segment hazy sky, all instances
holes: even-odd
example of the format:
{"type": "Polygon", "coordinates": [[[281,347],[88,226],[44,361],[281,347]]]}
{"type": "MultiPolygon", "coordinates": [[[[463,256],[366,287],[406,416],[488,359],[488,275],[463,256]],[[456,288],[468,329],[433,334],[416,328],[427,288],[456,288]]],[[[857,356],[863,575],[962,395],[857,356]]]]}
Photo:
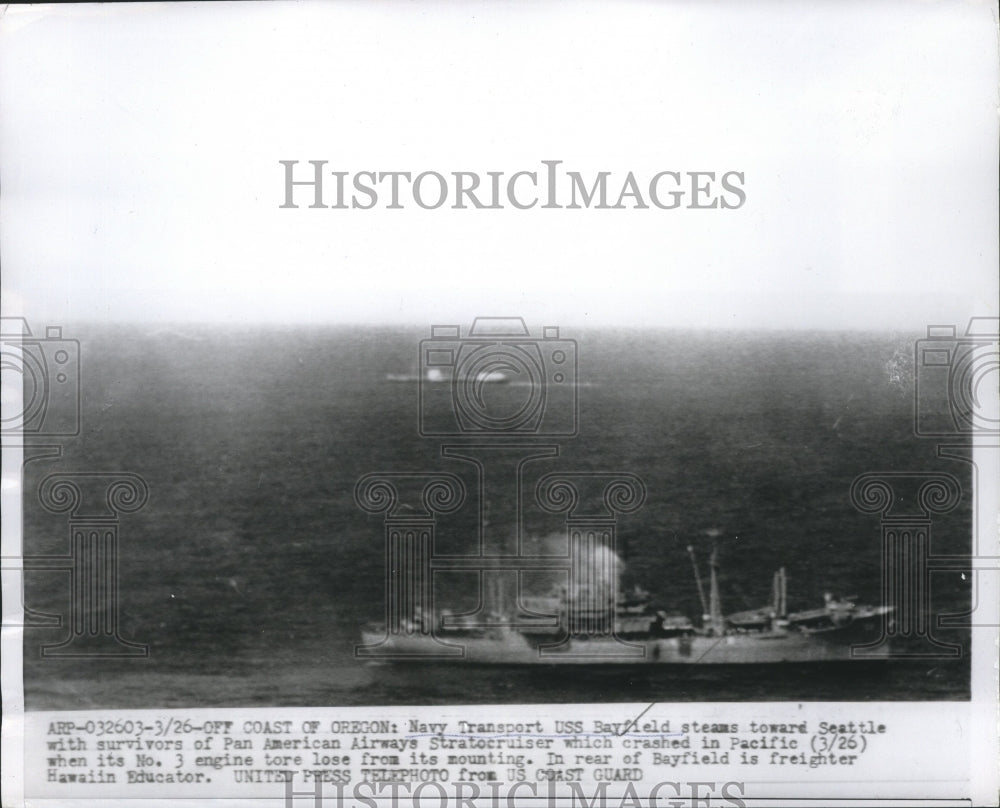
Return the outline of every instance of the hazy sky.
{"type": "Polygon", "coordinates": [[[533,323],[738,327],[905,328],[997,314],[997,47],[993,4],[985,2],[809,3],[420,4],[334,3],[8,7],[0,24],[0,163],[4,304],[9,314],[19,306],[38,325],[63,321],[465,322],[480,314],[520,314],[533,323]],[[329,171],[537,171],[545,159],[561,159],[568,170],[649,176],[662,171],[743,171],[747,202],[737,210],[388,210],[278,209],[284,198],[282,160],[327,160],[329,171]]]}

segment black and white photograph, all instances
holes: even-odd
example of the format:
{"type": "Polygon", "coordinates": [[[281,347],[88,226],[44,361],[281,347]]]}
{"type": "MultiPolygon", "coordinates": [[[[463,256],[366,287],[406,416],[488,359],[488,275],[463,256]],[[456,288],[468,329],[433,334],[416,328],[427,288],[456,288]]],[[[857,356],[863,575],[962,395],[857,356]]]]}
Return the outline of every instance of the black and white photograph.
{"type": "Polygon", "coordinates": [[[188,800],[267,805],[497,804],[675,805],[856,804],[996,804],[1000,353],[996,9],[982,2],[644,4],[142,3],[8,6],[0,20],[0,255],[3,265],[3,806],[173,805],[188,800]]]}
{"type": "MultiPolygon", "coordinates": [[[[25,465],[25,486],[39,495],[25,510],[25,534],[43,557],[66,553],[66,522],[83,524],[116,483],[129,495],[116,510],[118,603],[92,612],[87,578],[79,581],[77,624],[25,630],[25,700],[28,708],[570,702],[668,700],[822,701],[968,699],[972,580],[950,563],[971,553],[970,434],[954,428],[952,456],[935,457],[936,441],[913,433],[914,384],[947,385],[951,367],[913,367],[912,349],[951,351],[970,363],[983,339],[916,340],[910,334],[590,329],[534,338],[522,318],[482,318],[413,334],[388,328],[192,329],[186,334],[123,327],[79,342],[86,389],[79,435],[54,464],[41,457],[25,465]],[[910,593],[897,590],[913,566],[937,564],[931,587],[910,593]],[[88,469],[141,469],[140,477],[89,477],[88,469]]],[[[27,577],[26,604],[43,614],[67,613],[67,575],[39,569],[27,577]]],[[[72,552],[97,553],[96,583],[110,547],[102,534],[72,552]]],[[[927,407],[947,402],[947,387],[928,391],[927,407]]],[[[927,416],[950,427],[951,409],[927,416]]]]}

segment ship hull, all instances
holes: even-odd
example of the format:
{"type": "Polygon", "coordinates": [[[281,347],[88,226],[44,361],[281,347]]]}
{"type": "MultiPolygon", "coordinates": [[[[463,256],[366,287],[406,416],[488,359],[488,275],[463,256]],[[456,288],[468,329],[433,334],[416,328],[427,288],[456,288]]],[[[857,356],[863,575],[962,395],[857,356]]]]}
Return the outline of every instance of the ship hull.
{"type": "Polygon", "coordinates": [[[494,665],[582,665],[605,664],[646,665],[780,664],[862,660],[872,658],[858,652],[856,646],[877,638],[878,632],[844,631],[821,636],[797,632],[769,634],[731,634],[723,636],[688,636],[634,640],[617,640],[610,638],[592,638],[552,643],[533,643],[521,634],[509,632],[493,637],[459,637],[435,638],[423,634],[384,636],[366,632],[356,654],[359,658],[377,660],[452,660],[469,664],[494,665]]]}

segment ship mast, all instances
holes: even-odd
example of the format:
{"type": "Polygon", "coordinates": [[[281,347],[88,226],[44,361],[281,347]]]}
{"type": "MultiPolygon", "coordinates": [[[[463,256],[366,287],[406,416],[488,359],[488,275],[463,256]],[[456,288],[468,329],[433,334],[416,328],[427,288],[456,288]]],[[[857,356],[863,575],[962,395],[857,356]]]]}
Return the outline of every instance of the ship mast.
{"type": "Polygon", "coordinates": [[[778,571],[776,585],[777,607],[776,612],[778,617],[784,619],[787,615],[787,581],[785,568],[781,567],[778,571]]]}
{"type": "MultiPolygon", "coordinates": [[[[485,599],[487,619],[504,621],[509,617],[510,609],[506,599],[506,591],[500,584],[498,571],[494,571],[485,576],[485,599]]],[[[483,512],[481,521],[482,529],[486,533],[491,523],[490,518],[491,504],[488,498],[483,505],[483,512]]],[[[485,566],[494,568],[498,562],[490,559],[485,566]]]]}
{"type": "Polygon", "coordinates": [[[702,608],[703,622],[708,622],[709,618],[709,608],[706,599],[702,580],[699,571],[696,558],[694,553],[694,549],[692,545],[688,545],[687,550],[690,556],[694,573],[695,579],[702,608]]]}
{"type": "Polygon", "coordinates": [[[714,544],[710,560],[710,603],[709,607],[710,623],[714,633],[721,635],[723,632],[723,620],[721,610],[721,602],[719,593],[717,572],[718,564],[718,546],[714,544]]]}

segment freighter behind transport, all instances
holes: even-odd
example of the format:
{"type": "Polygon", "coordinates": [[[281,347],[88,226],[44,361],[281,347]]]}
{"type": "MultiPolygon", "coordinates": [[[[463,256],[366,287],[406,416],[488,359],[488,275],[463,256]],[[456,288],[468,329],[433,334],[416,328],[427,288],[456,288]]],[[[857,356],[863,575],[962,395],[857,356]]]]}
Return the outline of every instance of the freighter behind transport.
{"type": "Polygon", "coordinates": [[[433,616],[416,610],[412,618],[398,622],[398,631],[388,634],[380,627],[366,626],[357,656],[378,659],[445,659],[490,665],[588,664],[771,664],[845,661],[870,657],[855,653],[856,647],[879,642],[894,609],[890,606],[857,605],[852,598],[838,599],[827,593],[821,607],[789,613],[786,607],[786,579],[784,567],[774,574],[772,602],[763,608],[724,615],[721,608],[717,577],[717,552],[713,550],[710,566],[710,591],[707,599],[692,548],[688,547],[704,612],[697,626],[689,617],[652,609],[649,593],[637,587],[600,607],[600,597],[580,586],[571,593],[564,590],[545,596],[526,596],[521,599],[522,611],[538,619],[514,626],[504,614],[479,612],[476,618],[444,612],[433,616]]]}

